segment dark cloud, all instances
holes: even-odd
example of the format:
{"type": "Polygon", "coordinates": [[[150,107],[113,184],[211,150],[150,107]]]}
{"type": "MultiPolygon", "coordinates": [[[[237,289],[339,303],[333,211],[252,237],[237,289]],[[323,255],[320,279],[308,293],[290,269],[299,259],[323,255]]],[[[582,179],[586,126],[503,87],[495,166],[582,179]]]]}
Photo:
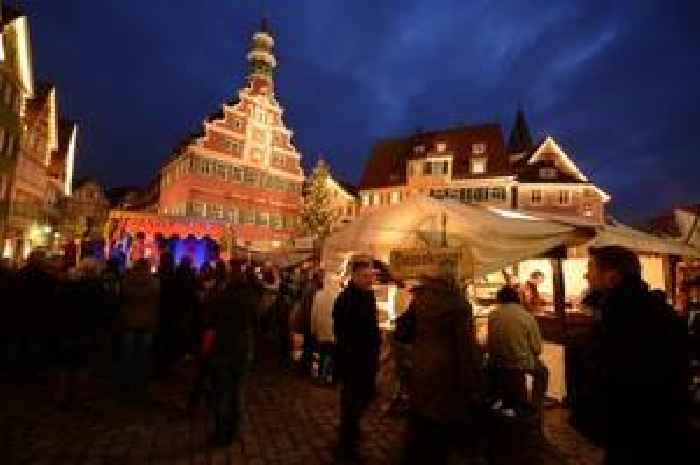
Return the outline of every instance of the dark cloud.
{"type": "MultiPolygon", "coordinates": [[[[614,195],[615,211],[626,218],[637,218],[671,204],[698,200],[700,159],[694,152],[696,127],[700,122],[700,56],[697,52],[696,2],[612,1],[495,1],[431,0],[330,2],[323,0],[267,2],[279,48],[278,98],[286,109],[286,118],[308,163],[321,153],[344,175],[356,181],[374,139],[458,123],[496,121],[508,128],[518,102],[523,102],[536,135],[552,134],[570,151],[586,172],[614,195]]],[[[110,184],[142,183],[150,178],[171,147],[242,84],[245,70],[244,53],[261,12],[260,2],[220,0],[193,2],[159,0],[106,2],[67,0],[59,2],[27,2],[32,22],[38,73],[59,84],[61,106],[82,124],[79,170],[84,174],[96,174],[110,184]]]]}

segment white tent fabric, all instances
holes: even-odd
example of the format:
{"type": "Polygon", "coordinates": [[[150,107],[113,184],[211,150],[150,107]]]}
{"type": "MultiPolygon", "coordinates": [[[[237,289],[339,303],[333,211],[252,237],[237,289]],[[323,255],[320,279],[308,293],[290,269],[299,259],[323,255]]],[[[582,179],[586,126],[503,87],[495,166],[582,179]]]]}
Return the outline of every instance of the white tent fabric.
{"type": "Polygon", "coordinates": [[[685,256],[700,256],[698,249],[643,233],[623,225],[598,225],[582,219],[552,215],[544,215],[476,206],[424,197],[415,197],[403,203],[378,209],[361,215],[351,224],[327,238],[324,245],[323,256],[326,269],[337,269],[345,258],[352,254],[368,254],[387,262],[391,250],[405,248],[438,247],[442,232],[441,219],[444,213],[447,219],[445,230],[449,247],[461,247],[470,255],[474,267],[466,274],[474,276],[480,276],[516,262],[538,256],[558,246],[604,245],[621,245],[643,253],[670,254],[685,256]]]}
{"type": "Polygon", "coordinates": [[[547,221],[513,212],[497,212],[480,207],[422,197],[414,197],[408,201],[361,215],[350,225],[326,239],[324,246],[324,260],[327,269],[332,269],[342,261],[344,256],[355,253],[369,254],[387,262],[390,252],[395,249],[424,247],[430,243],[434,248],[440,243],[442,214],[446,215],[447,220],[446,227],[448,247],[461,247],[471,256],[473,267],[468,274],[475,276],[494,271],[520,260],[539,255],[555,247],[563,245],[575,245],[584,242],[581,229],[574,226],[547,221]]]}

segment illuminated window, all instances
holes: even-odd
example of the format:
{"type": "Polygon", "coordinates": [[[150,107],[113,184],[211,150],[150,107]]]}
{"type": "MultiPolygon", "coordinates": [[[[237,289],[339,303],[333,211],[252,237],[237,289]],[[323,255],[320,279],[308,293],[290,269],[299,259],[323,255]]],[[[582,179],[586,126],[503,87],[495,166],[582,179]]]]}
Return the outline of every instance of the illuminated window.
{"type": "Polygon", "coordinates": [[[425,151],[425,146],[423,145],[418,145],[414,147],[414,152],[417,153],[424,153],[425,151]]]}
{"type": "Polygon", "coordinates": [[[365,206],[369,206],[370,204],[370,195],[367,193],[362,193],[361,196],[362,205],[365,206]]]}
{"type": "Polygon", "coordinates": [[[282,227],[282,219],[281,215],[277,214],[270,214],[269,219],[269,226],[275,229],[278,229],[282,227]]]}
{"type": "Polygon", "coordinates": [[[267,226],[269,221],[269,217],[268,213],[264,212],[259,212],[258,210],[255,215],[255,224],[258,225],[263,226],[267,226]]]}
{"type": "Polygon", "coordinates": [[[226,167],[227,166],[222,163],[217,163],[216,168],[216,176],[222,180],[226,180],[226,167]]]}
{"type": "Polygon", "coordinates": [[[570,192],[565,190],[561,190],[560,192],[559,190],[559,201],[560,205],[570,205],[571,203],[571,197],[570,192]]]}
{"type": "Polygon", "coordinates": [[[542,202],[542,191],[540,190],[532,190],[531,193],[531,203],[535,205],[541,204],[542,202]]]}
{"type": "Polygon", "coordinates": [[[397,204],[401,202],[401,191],[392,191],[390,195],[390,203],[393,204],[397,204]]]}
{"type": "Polygon", "coordinates": [[[440,142],[436,144],[436,151],[438,152],[442,152],[446,151],[447,148],[446,143],[442,142],[440,142]]]}
{"type": "Polygon", "coordinates": [[[557,176],[557,171],[555,168],[551,167],[545,167],[540,169],[540,177],[544,179],[555,179],[557,176]]]}
{"type": "Polygon", "coordinates": [[[472,174],[484,174],[486,171],[486,159],[484,158],[472,158],[471,161],[471,170],[472,174]]]}
{"type": "Polygon", "coordinates": [[[253,210],[242,210],[239,217],[240,219],[240,223],[243,224],[253,224],[255,220],[255,214],[253,210]]]}
{"type": "Polygon", "coordinates": [[[492,188],[490,192],[491,198],[493,200],[498,200],[502,201],[506,199],[506,193],[505,188],[492,188]]]}
{"type": "Polygon", "coordinates": [[[482,143],[475,143],[477,144],[472,144],[472,153],[477,155],[481,155],[485,154],[486,150],[486,145],[482,143]]]}
{"type": "Polygon", "coordinates": [[[591,205],[589,204],[585,204],[583,210],[583,216],[588,217],[592,217],[593,215],[593,210],[591,205]]]}

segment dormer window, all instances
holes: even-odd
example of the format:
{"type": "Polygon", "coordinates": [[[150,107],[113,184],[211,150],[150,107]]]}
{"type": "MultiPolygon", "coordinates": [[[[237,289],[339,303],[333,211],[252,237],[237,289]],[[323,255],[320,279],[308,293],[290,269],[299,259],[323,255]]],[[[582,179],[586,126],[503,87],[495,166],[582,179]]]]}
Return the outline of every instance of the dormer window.
{"type": "Polygon", "coordinates": [[[476,144],[472,144],[472,153],[475,155],[482,155],[486,153],[486,144],[482,143],[474,143],[476,144]]]}
{"type": "Polygon", "coordinates": [[[438,142],[436,145],[436,151],[439,152],[445,152],[447,148],[447,147],[446,143],[442,142],[438,142]]]}
{"type": "Polygon", "coordinates": [[[556,179],[557,175],[557,171],[556,168],[550,167],[545,167],[540,169],[540,178],[545,179],[556,179]]]}

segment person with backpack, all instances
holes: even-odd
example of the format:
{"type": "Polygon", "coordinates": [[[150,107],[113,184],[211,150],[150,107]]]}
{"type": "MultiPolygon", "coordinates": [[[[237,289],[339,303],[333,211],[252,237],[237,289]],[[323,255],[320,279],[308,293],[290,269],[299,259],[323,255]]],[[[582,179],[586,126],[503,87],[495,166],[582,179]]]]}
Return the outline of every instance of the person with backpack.
{"type": "Polygon", "coordinates": [[[606,465],[629,464],[683,463],[687,451],[688,417],[688,386],[686,334],[685,326],[661,294],[652,292],[642,278],[640,261],[634,252],[618,245],[591,249],[587,276],[591,289],[600,292],[600,354],[598,362],[601,370],[602,413],[603,439],[606,465]]]}

